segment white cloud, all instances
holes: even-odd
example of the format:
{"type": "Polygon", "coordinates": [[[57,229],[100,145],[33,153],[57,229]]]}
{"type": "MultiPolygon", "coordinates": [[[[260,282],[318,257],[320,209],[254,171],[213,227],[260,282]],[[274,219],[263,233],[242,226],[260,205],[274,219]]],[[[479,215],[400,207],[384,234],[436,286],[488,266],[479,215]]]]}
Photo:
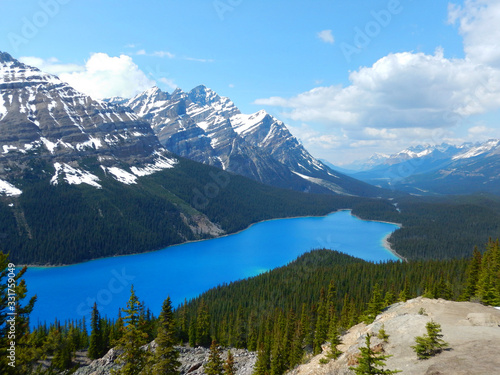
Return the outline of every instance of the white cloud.
{"type": "Polygon", "coordinates": [[[60,78],[68,83],[76,89],[90,95],[91,97],[100,99],[114,96],[131,97],[155,85],[154,81],[149,79],[143,71],[135,64],[130,56],[124,55],[117,57],[111,57],[104,53],[94,53],[86,63],[84,71],[79,71],[61,74],[60,78]]]}
{"type": "Polygon", "coordinates": [[[159,79],[159,81],[165,84],[169,89],[174,90],[178,87],[176,83],[175,83],[173,79],[170,79],[163,77],[159,79]]]}
{"type": "Polygon", "coordinates": [[[57,58],[50,58],[46,60],[36,57],[29,56],[25,56],[18,59],[25,64],[36,67],[42,71],[59,76],[60,74],[80,71],[84,71],[86,69],[84,67],[76,64],[61,64],[57,58]]]}
{"type": "Polygon", "coordinates": [[[162,58],[166,57],[171,59],[175,58],[175,54],[172,53],[167,51],[155,51],[151,53],[146,52],[146,50],[144,49],[140,49],[135,53],[136,55],[145,56],[158,57],[162,58]]]}
{"type": "MultiPolygon", "coordinates": [[[[434,144],[443,142],[458,143],[482,136],[500,134],[499,123],[476,124],[482,115],[492,113],[500,108],[500,49],[498,45],[500,38],[500,0],[466,0],[463,6],[449,5],[449,23],[459,25],[458,30],[463,37],[465,58],[446,58],[444,49],[437,45],[434,54],[409,52],[393,53],[382,57],[371,66],[362,67],[350,73],[348,86],[320,86],[291,97],[272,97],[256,100],[255,104],[281,107],[282,116],[296,121],[307,122],[312,130],[319,129],[321,134],[334,136],[341,144],[336,147],[333,142],[331,150],[342,150],[340,158],[357,153],[392,150],[396,152],[409,144],[424,143],[434,144]]],[[[312,153],[322,153],[325,143],[320,141],[320,134],[310,134],[304,141],[312,153]]]]}
{"type": "Polygon", "coordinates": [[[478,137],[479,136],[486,136],[488,137],[495,132],[495,129],[482,125],[478,125],[472,127],[468,129],[468,133],[473,139],[478,137]]]}
{"type": "Polygon", "coordinates": [[[135,64],[130,56],[124,55],[117,57],[111,57],[104,53],[93,53],[84,66],[73,64],[60,64],[58,60],[53,58],[46,60],[35,57],[23,57],[20,60],[30,65],[35,66],[46,72],[58,75],[60,79],[69,84],[77,90],[82,92],[96,99],[100,99],[114,96],[131,97],[155,85],[155,81],[149,79],[145,73],[135,64]]]}
{"type": "Polygon", "coordinates": [[[332,30],[324,30],[319,32],[318,31],[317,35],[322,41],[326,43],[333,44],[335,40],[334,41],[334,37],[332,33],[332,30]]]}
{"type": "Polygon", "coordinates": [[[463,6],[452,4],[448,6],[449,14],[448,21],[452,24],[459,23],[459,31],[464,40],[464,49],[468,58],[478,63],[481,63],[500,68],[500,50],[497,45],[500,39],[500,29],[498,26],[500,23],[500,1],[496,0],[466,0],[463,6]]]}
{"type": "Polygon", "coordinates": [[[392,128],[401,128],[418,126],[431,128],[455,125],[457,120],[475,114],[482,113],[500,106],[500,72],[490,67],[474,63],[467,59],[457,60],[450,60],[443,57],[442,51],[438,49],[435,55],[408,52],[393,54],[383,57],[370,67],[364,67],[350,74],[350,85],[346,87],[336,86],[318,87],[291,98],[274,97],[256,100],[256,104],[284,107],[284,116],[296,120],[346,126],[362,126],[392,128]]]}

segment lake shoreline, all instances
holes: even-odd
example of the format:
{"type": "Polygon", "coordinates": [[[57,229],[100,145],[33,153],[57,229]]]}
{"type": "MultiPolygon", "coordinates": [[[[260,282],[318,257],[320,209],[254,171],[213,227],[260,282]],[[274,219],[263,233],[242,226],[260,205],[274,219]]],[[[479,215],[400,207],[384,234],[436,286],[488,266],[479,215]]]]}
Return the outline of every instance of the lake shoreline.
{"type": "MultiPolygon", "coordinates": [[[[306,218],[319,218],[328,216],[332,214],[344,211],[350,211],[351,216],[364,221],[370,221],[396,225],[401,228],[403,224],[384,221],[373,220],[369,219],[364,219],[356,215],[352,214],[352,209],[348,208],[331,211],[324,215],[318,215],[296,216],[267,219],[252,223],[247,227],[236,232],[228,233],[219,236],[208,238],[187,241],[148,251],[128,254],[123,254],[105,257],[94,258],[82,262],[67,264],[47,264],[43,265],[37,264],[30,264],[15,266],[22,269],[25,266],[29,268],[43,268],[41,269],[49,268],[66,267],[104,259],[130,256],[151,253],[173,247],[187,244],[200,242],[212,239],[223,238],[229,236],[238,234],[249,229],[253,226],[262,223],[280,220],[306,218]]],[[[406,258],[403,257],[393,250],[387,239],[393,234],[389,233],[384,239],[382,243],[385,248],[394,255],[401,260],[407,262],[406,258]]]]}
{"type": "MultiPolygon", "coordinates": [[[[391,237],[394,232],[392,232],[385,236],[382,241],[383,246],[390,252],[395,256],[402,261],[407,262],[408,262],[407,258],[401,255],[395,251],[392,247],[391,243],[389,242],[389,238],[391,237]]],[[[402,223],[398,223],[386,221],[373,220],[369,219],[364,219],[356,215],[352,214],[352,209],[351,211],[351,215],[361,220],[378,222],[383,223],[385,223],[395,225],[399,227],[398,229],[404,228],[402,223]]]]}

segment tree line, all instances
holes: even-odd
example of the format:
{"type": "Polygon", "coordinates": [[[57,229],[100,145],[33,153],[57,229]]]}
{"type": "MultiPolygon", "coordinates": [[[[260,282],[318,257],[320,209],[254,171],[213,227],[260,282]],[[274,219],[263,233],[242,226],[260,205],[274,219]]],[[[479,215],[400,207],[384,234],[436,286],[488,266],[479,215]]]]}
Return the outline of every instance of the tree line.
{"type": "MultiPolygon", "coordinates": [[[[203,346],[217,352],[219,346],[246,349],[259,353],[254,374],[281,374],[301,363],[305,355],[321,353],[329,342],[329,356],[334,359],[340,354],[335,349],[341,334],[360,321],[371,322],[388,305],[421,295],[431,298],[474,301],[490,305],[500,305],[500,247],[498,241],[490,240],[483,252],[475,249],[470,259],[371,263],[340,253],[328,250],[316,250],[303,255],[288,265],[252,278],[214,288],[174,309],[169,297],[165,300],[159,317],[155,317],[140,300],[132,287],[129,301],[116,318],[102,317],[95,305],[89,327],[86,320],[46,323],[32,329],[29,324],[29,315],[36,301],[36,296],[25,302],[28,287],[22,278],[27,268],[13,274],[6,254],[0,254],[1,283],[0,292],[0,373],[10,374],[51,373],[76,368],[74,357],[77,350],[86,350],[89,358],[100,358],[113,346],[121,349],[119,374],[160,373],[176,373],[178,366],[178,353],[174,345],[203,346]],[[9,366],[9,288],[16,292],[15,367],[9,366]],[[145,351],[140,348],[155,339],[156,351],[145,351]],[[49,364],[43,365],[42,359],[48,360],[49,364]]],[[[224,368],[212,352],[217,375],[224,368]]],[[[419,343],[425,356],[427,338],[419,343]]]]}

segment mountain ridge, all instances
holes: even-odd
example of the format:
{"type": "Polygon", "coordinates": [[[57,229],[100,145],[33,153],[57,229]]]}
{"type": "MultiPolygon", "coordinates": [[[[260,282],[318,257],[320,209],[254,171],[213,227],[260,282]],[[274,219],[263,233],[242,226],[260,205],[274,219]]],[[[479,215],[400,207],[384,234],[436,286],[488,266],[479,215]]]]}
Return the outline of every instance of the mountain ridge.
{"type": "Polygon", "coordinates": [[[500,194],[500,139],[491,139],[485,142],[465,143],[458,146],[444,143],[437,145],[425,145],[410,147],[400,152],[384,157],[377,157],[361,164],[365,170],[348,172],[350,176],[381,187],[394,189],[420,195],[424,194],[467,194],[481,192],[500,194]]]}
{"type": "Polygon", "coordinates": [[[381,190],[355,180],[326,166],[313,157],[289,131],[284,123],[262,110],[249,115],[242,113],[229,98],[221,96],[202,84],[186,93],[178,88],[171,94],[162,91],[157,87],[147,90],[128,101],[127,105],[138,115],[150,122],[161,143],[169,150],[179,155],[251,178],[260,182],[279,187],[290,187],[299,191],[368,196],[379,196],[385,194],[381,190]]]}

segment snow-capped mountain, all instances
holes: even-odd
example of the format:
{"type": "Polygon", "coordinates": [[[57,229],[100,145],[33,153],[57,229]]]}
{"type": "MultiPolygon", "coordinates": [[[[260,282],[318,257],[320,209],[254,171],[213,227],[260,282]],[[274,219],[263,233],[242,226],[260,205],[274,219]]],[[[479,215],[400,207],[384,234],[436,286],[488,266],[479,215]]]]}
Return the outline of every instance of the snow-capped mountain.
{"type": "Polygon", "coordinates": [[[411,147],[379,161],[378,165],[363,171],[350,174],[364,181],[387,188],[398,189],[420,194],[424,193],[438,193],[442,194],[453,193],[469,193],[481,191],[500,194],[500,140],[493,139],[482,143],[467,143],[457,146],[444,143],[436,146],[428,145],[411,147]]]}
{"type": "Polygon", "coordinates": [[[53,173],[50,183],[55,184],[62,180],[72,184],[85,183],[95,187],[100,187],[99,178],[81,165],[84,158],[95,158],[104,173],[123,183],[134,183],[137,177],[164,168],[173,166],[176,161],[160,144],[149,123],[143,120],[128,108],[95,100],[75,90],[57,77],[21,63],[8,54],[0,52],[0,195],[19,195],[23,190],[15,184],[21,184],[26,174],[33,170],[34,154],[39,161],[47,161],[52,167],[53,171],[44,170],[44,173],[53,173]]]}
{"type": "Polygon", "coordinates": [[[334,171],[311,156],[294,136],[289,132],[284,123],[262,110],[250,115],[242,114],[229,98],[220,96],[212,90],[204,86],[199,86],[187,93],[177,89],[171,94],[154,87],[131,99],[127,104],[138,116],[150,122],[161,143],[169,150],[176,154],[233,172],[273,186],[292,188],[299,191],[326,192],[353,195],[381,195],[379,190],[334,171]]]}

